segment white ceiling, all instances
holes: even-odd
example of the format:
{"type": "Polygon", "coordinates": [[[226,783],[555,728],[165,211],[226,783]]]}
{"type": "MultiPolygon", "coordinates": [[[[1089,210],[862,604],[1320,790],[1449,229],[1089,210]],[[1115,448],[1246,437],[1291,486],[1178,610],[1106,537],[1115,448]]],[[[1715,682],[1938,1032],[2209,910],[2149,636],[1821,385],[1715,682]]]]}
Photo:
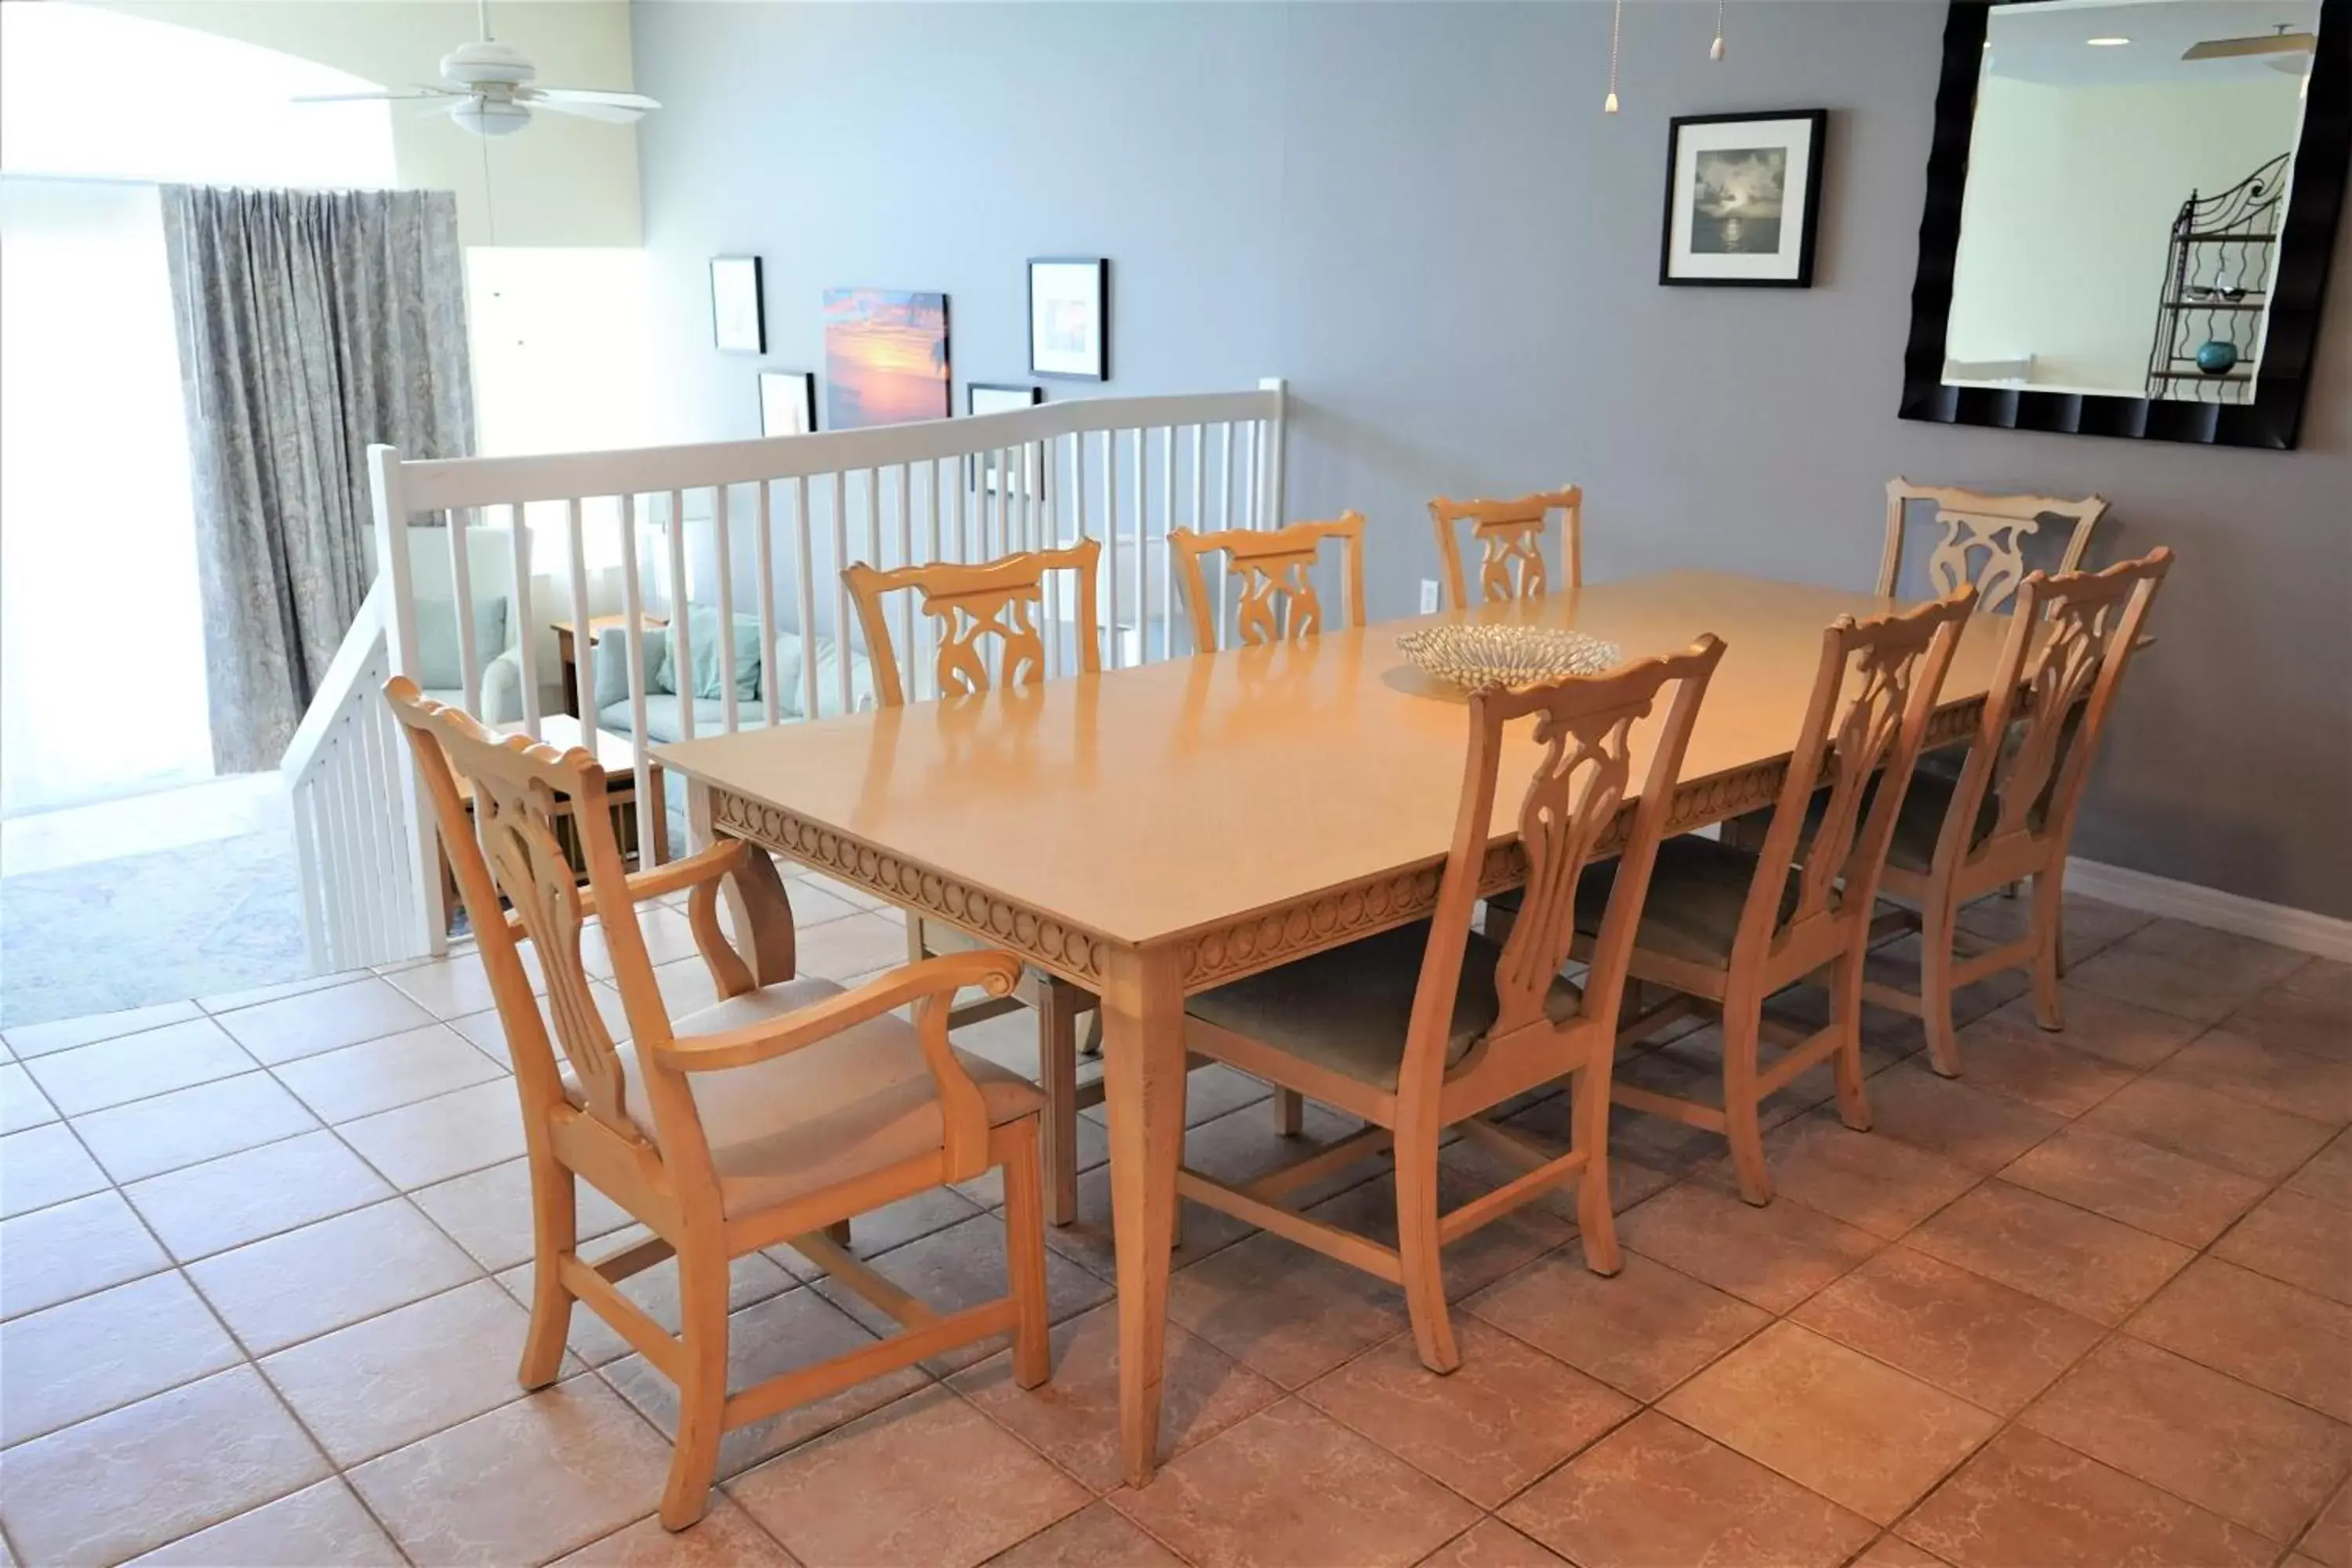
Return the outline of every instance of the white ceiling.
{"type": "MultiPolygon", "coordinates": [[[[2283,23],[2292,31],[2316,31],[2318,0],[2047,0],[2043,3],[1994,6],[1990,14],[1986,69],[1990,74],[2051,85],[2115,85],[2171,81],[2277,80],[2280,73],[2262,57],[2188,62],[2180,58],[2187,47],[2203,40],[2268,35],[2283,23]],[[2090,47],[2085,39],[2107,36],[2127,37],[2133,42],[2123,47],[2090,47]]],[[[2292,58],[2307,68],[2308,54],[2292,58]]]]}

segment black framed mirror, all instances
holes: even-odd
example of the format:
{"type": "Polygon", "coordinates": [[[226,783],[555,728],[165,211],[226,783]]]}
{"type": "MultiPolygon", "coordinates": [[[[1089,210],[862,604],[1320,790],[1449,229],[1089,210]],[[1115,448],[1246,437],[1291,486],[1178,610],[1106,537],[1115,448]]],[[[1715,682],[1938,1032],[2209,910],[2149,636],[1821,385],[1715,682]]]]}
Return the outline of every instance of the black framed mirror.
{"type": "Polygon", "coordinates": [[[1899,416],[1920,421],[2284,449],[2297,444],[2352,148],[2352,0],[1949,0],[1899,416]]]}

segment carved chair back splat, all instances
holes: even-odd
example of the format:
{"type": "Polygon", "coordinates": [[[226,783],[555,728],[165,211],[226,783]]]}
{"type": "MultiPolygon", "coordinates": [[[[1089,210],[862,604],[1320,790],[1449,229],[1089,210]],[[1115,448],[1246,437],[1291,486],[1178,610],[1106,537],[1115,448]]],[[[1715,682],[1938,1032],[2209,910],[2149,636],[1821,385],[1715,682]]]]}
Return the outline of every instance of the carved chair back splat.
{"type": "Polygon", "coordinates": [[[1429,503],[1452,610],[1466,610],[1470,605],[1457,524],[1466,521],[1481,550],[1478,601],[1491,603],[1534,597],[1550,591],[1542,547],[1548,519],[1555,510],[1563,516],[1562,554],[1565,589],[1581,586],[1581,489],[1569,486],[1511,500],[1454,500],[1439,497],[1429,503]]]}
{"type": "Polygon", "coordinates": [[[1190,621],[1195,652],[1217,651],[1223,607],[1209,588],[1202,564],[1203,555],[1223,552],[1239,585],[1234,626],[1240,646],[1262,646],[1364,625],[1363,515],[1350,510],[1335,520],[1300,521],[1275,531],[1234,530],[1200,533],[1181,527],[1169,532],[1169,543],[1190,621]],[[1328,623],[1313,575],[1325,540],[1339,539],[1342,547],[1343,616],[1336,624],[1328,623]]]}
{"type": "Polygon", "coordinates": [[[1965,584],[1978,589],[1979,608],[1986,613],[2007,613],[2028,570],[2023,541],[2049,524],[2064,530],[2055,567],[2060,574],[2076,572],[2087,550],[2095,529],[2109,504],[2095,494],[2079,500],[1981,492],[1962,488],[1917,485],[1899,476],[1887,484],[1886,532],[1877,590],[1881,595],[1895,595],[1902,573],[1906,518],[1913,504],[1932,502],[1939,535],[1930,547],[1927,563],[1928,591],[1937,597],[1948,596],[1965,584]]]}
{"type": "Polygon", "coordinates": [[[893,592],[914,592],[937,631],[936,680],[941,697],[1019,686],[1045,679],[1046,631],[1041,625],[1046,573],[1064,569],[1076,574],[1076,653],[1081,672],[1094,673],[1101,667],[1095,597],[1101,542],[1089,538],[1069,547],[1010,554],[978,565],[940,563],[882,570],[862,562],[846,566],[842,574],[855,603],[874,671],[877,702],[889,708],[908,700],[883,602],[893,592]],[[995,643],[997,670],[992,675],[985,647],[995,643]]]}

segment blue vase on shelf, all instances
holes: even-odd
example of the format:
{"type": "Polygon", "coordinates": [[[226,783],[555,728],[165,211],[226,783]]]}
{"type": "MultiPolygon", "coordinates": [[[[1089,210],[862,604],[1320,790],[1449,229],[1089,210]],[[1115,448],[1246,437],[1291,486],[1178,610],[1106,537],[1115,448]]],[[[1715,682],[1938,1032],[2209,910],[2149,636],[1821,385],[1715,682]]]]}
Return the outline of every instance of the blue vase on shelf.
{"type": "Polygon", "coordinates": [[[2225,340],[2212,339],[2201,343],[2195,352],[2194,359],[2199,370],[2208,375],[2222,375],[2232,370],[2239,362],[2239,351],[2234,344],[2225,340]]]}

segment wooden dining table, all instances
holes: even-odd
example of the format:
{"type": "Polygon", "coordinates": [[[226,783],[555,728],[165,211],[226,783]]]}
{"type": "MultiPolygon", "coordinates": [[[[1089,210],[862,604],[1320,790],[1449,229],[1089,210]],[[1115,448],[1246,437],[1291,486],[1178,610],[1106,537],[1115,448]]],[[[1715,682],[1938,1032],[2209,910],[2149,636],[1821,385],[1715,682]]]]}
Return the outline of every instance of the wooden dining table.
{"type": "MultiPolygon", "coordinates": [[[[688,780],[698,822],[999,945],[1101,997],[1118,1283],[1122,1469],[1130,1484],[1148,1481],[1158,1459],[1170,1249],[1183,1124],[1186,996],[1432,913],[1461,790],[1467,739],[1465,698],[1411,666],[1396,647],[1403,631],[1446,619],[1508,620],[1577,629],[1617,645],[1627,658],[1672,651],[1711,631],[1727,644],[1690,741],[1667,830],[1695,830],[1773,803],[1781,785],[1831,620],[1895,607],[1880,596],[1710,572],[1677,572],[1592,584],[1537,598],[980,694],[661,747],[660,762],[688,780]]],[[[1978,720],[2007,618],[1985,616],[1966,627],[1927,742],[1962,738],[1978,720]]],[[[1481,890],[1517,886],[1516,811],[1497,811],[1481,890]]],[[[1501,763],[1504,779],[1532,773],[1538,750],[1524,733],[1501,763]]]]}

